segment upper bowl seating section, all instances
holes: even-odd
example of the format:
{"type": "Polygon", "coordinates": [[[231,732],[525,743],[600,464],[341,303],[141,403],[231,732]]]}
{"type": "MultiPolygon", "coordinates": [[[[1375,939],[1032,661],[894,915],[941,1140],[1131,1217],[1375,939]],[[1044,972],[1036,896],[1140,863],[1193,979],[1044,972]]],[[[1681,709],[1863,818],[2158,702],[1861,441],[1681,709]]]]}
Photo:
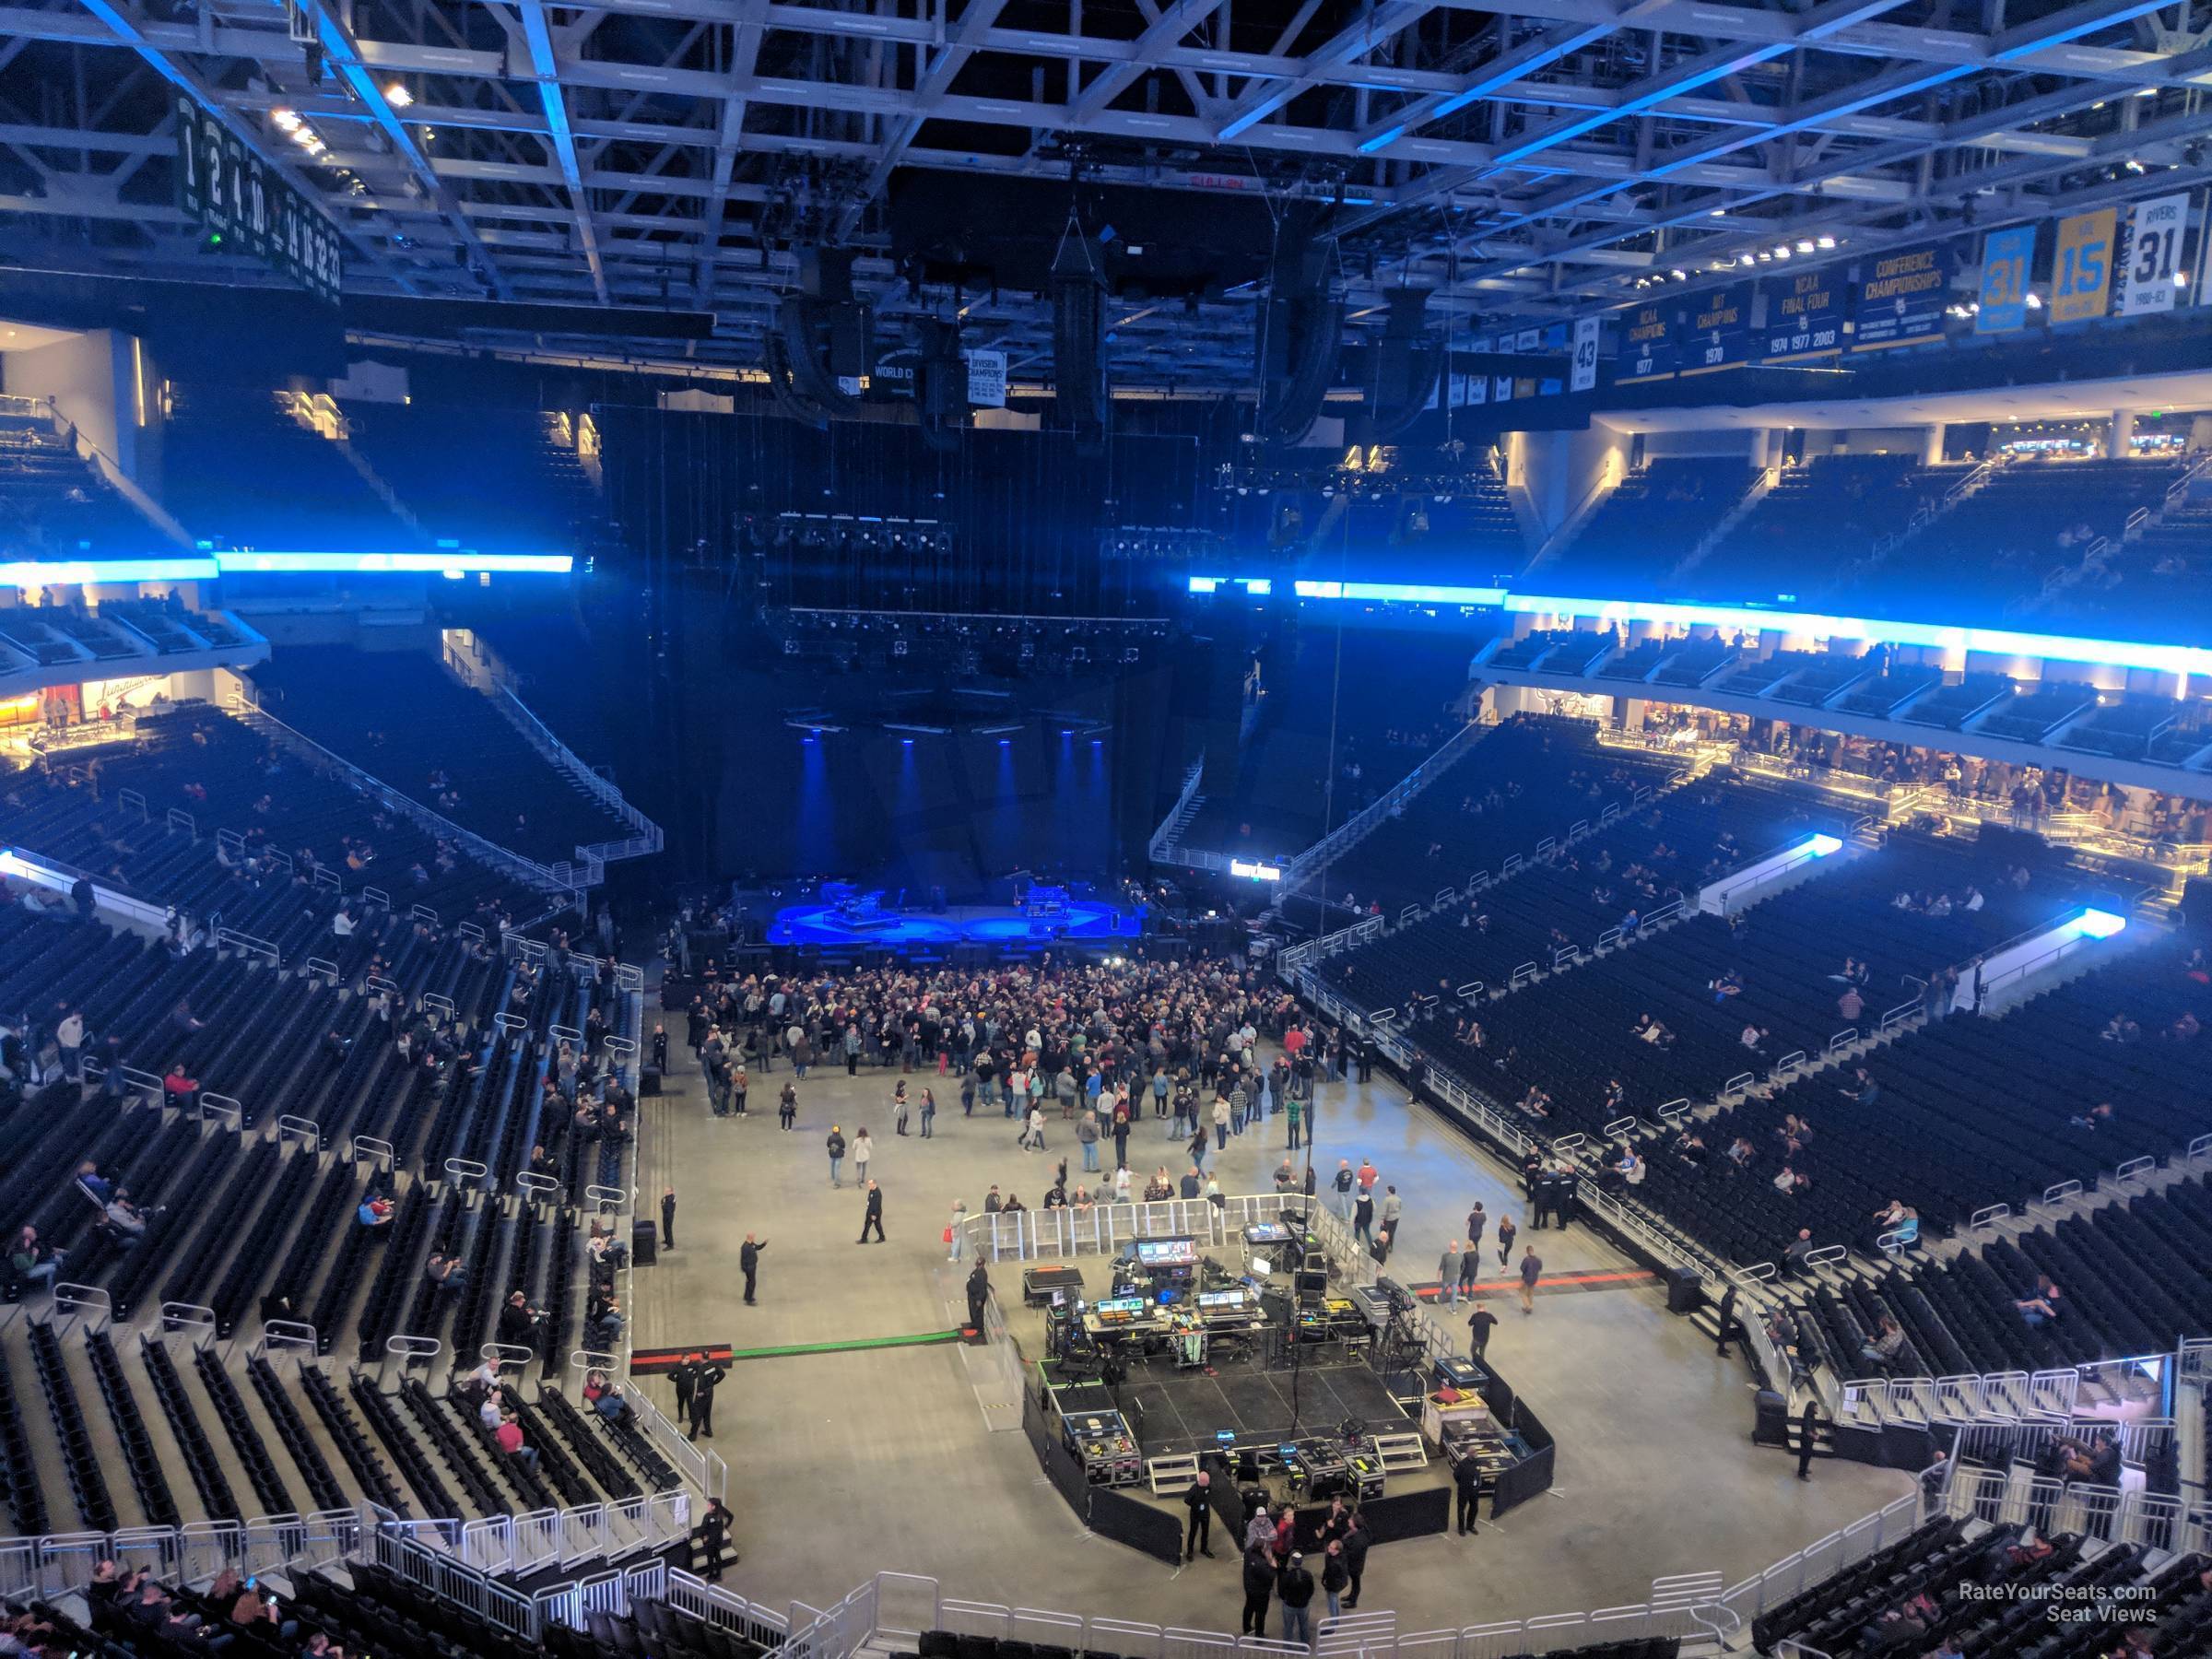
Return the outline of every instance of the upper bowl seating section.
{"type": "Polygon", "coordinates": [[[460,683],[433,657],[413,653],[367,653],[333,646],[287,652],[253,671],[262,708],[418,804],[502,847],[547,865],[575,858],[579,847],[628,839],[630,828],[551,765],[483,695],[460,683]],[[372,700],[360,693],[373,685],[372,700]]]}
{"type": "Polygon", "coordinates": [[[1654,459],[1621,479],[1556,559],[1541,567],[1529,581],[1538,592],[1664,597],[1665,578],[1741,500],[1759,475],[1744,458],[1686,457],[1654,459]]]}

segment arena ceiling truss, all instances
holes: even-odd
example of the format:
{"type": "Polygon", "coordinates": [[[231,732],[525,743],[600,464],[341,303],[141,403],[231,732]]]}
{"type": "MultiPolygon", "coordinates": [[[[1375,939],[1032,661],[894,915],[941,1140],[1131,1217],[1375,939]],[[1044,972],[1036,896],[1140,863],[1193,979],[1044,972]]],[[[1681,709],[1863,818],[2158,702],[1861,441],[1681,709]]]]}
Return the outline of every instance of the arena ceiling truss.
{"type": "MultiPolygon", "coordinates": [[[[1210,196],[1334,240],[1352,328],[1381,327],[1385,289],[1427,286],[1457,328],[1559,319],[1628,303],[1640,278],[1697,279],[1758,247],[1826,237],[1819,257],[1847,258],[1972,223],[2142,194],[2153,171],[2177,189],[2206,173],[2212,4],[2196,0],[1828,0],[1784,6],[1712,0],[22,0],[0,12],[0,253],[27,266],[277,282],[275,272],[207,245],[176,204],[174,99],[180,89],[320,204],[343,234],[348,292],[712,312],[700,361],[745,367],[808,247],[846,244],[885,324],[960,310],[970,340],[1049,361],[1050,304],[1010,280],[982,237],[958,288],[902,246],[898,198],[918,180],[1029,204],[1074,200],[1069,183],[1176,195],[1204,226],[1210,196]]],[[[1204,291],[1147,294],[1137,265],[1111,321],[1116,377],[1160,383],[1246,374],[1265,249],[1226,245],[1204,291]]]]}

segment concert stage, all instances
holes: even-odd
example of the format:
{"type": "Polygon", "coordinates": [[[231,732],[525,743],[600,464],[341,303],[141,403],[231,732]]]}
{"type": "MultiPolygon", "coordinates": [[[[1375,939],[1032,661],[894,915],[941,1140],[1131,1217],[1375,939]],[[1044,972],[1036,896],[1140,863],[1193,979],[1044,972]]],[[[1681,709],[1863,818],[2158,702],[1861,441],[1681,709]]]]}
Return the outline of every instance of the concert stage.
{"type": "Polygon", "coordinates": [[[851,918],[830,902],[781,908],[767,932],[768,944],[843,949],[876,947],[900,951],[983,946],[998,949],[1041,947],[1062,942],[1096,947],[1124,941],[1134,944],[1143,935],[1143,912],[1098,900],[1070,897],[1059,916],[1031,918],[1018,906],[954,906],[940,912],[882,910],[868,918],[851,918]]]}

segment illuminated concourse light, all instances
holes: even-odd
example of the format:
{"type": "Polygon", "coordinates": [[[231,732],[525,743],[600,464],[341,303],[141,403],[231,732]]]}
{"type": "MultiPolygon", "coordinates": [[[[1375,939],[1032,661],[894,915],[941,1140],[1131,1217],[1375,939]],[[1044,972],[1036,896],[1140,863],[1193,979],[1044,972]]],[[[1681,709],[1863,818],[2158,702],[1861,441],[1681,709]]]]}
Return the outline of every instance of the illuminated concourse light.
{"type": "Polygon", "coordinates": [[[450,571],[470,572],[568,574],[573,568],[573,557],[566,554],[482,553],[464,549],[459,551],[394,552],[318,552],[226,550],[215,552],[214,560],[221,574],[375,573],[443,574],[450,571]]]}
{"type": "Polygon", "coordinates": [[[1804,846],[1814,857],[1826,857],[1841,850],[1843,843],[1840,838],[1826,834],[1814,834],[1804,846]]]}
{"type": "Polygon", "coordinates": [[[2084,936],[2098,938],[2108,938],[2123,931],[2126,924],[2124,918],[2107,912],[2092,908],[2087,909],[2068,925],[2069,929],[2084,936]]]}

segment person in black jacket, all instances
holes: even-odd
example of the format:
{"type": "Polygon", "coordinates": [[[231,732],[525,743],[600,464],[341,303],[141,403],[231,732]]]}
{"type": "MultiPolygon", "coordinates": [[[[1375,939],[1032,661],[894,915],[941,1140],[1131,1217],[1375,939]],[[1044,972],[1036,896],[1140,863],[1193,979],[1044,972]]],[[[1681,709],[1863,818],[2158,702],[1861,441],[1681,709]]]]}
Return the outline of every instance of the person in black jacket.
{"type": "Polygon", "coordinates": [[[756,1278],[759,1254],[767,1246],[768,1241],[757,1240],[753,1234],[747,1233],[740,1252],[740,1265],[745,1283],[744,1301],[747,1305],[755,1305],[756,1278]]]}
{"type": "Polygon", "coordinates": [[[698,1371],[699,1355],[686,1354],[669,1372],[675,1394],[677,1421],[688,1423],[690,1414],[694,1385],[698,1371]]]}
{"type": "Polygon", "coordinates": [[[694,1441],[701,1437],[712,1439],[712,1418],[714,1390],[727,1375],[721,1367],[703,1361],[697,1368],[693,1387],[693,1399],[688,1438],[694,1441]]]}
{"type": "Polygon", "coordinates": [[[863,1228],[857,1242],[865,1243],[868,1241],[869,1230],[873,1228],[877,1241],[885,1241],[882,1223],[883,1206],[882,1195],[877,1182],[871,1179],[867,1185],[863,1228]]]}
{"type": "Polygon", "coordinates": [[[1263,1638],[1265,1634],[1265,1626],[1268,1605],[1275,1585],[1276,1572],[1265,1547],[1255,1546],[1245,1553],[1242,1573],[1245,1598],[1241,1623],[1241,1633],[1263,1638]]]}
{"type": "Polygon", "coordinates": [[[991,1292],[991,1285],[984,1264],[979,1259],[966,1280],[966,1293],[970,1325],[979,1331],[983,1328],[985,1306],[991,1292]]]}
{"type": "Polygon", "coordinates": [[[1356,1610],[1359,1606],[1365,1564],[1371,1539],[1362,1515],[1356,1509],[1351,1515],[1348,1526],[1343,1539],[1343,1558],[1348,1577],[1348,1593],[1345,1596],[1343,1605],[1346,1610],[1356,1610]]]}
{"type": "Polygon", "coordinates": [[[1293,1551],[1278,1575],[1276,1589],[1282,1609],[1282,1640],[1310,1648],[1313,1639],[1308,1609],[1315,1591],[1314,1576],[1305,1568],[1303,1553],[1293,1551]]]}
{"type": "Polygon", "coordinates": [[[1343,1547],[1340,1540],[1331,1540],[1326,1548],[1320,1584],[1327,1605],[1332,1624],[1343,1615],[1342,1595],[1349,1583],[1349,1575],[1343,1558],[1343,1547]]]}
{"type": "Polygon", "coordinates": [[[1466,1457],[1454,1466],[1453,1477],[1457,1495],[1457,1526],[1461,1536],[1476,1535],[1480,1482],[1480,1470],[1473,1457],[1466,1457]]]}
{"type": "Polygon", "coordinates": [[[1183,1500],[1189,1512],[1184,1545],[1184,1560],[1194,1559],[1194,1550],[1211,1559],[1213,1554],[1210,1548],[1210,1472],[1200,1471],[1194,1484],[1185,1491],[1183,1500]]]}

